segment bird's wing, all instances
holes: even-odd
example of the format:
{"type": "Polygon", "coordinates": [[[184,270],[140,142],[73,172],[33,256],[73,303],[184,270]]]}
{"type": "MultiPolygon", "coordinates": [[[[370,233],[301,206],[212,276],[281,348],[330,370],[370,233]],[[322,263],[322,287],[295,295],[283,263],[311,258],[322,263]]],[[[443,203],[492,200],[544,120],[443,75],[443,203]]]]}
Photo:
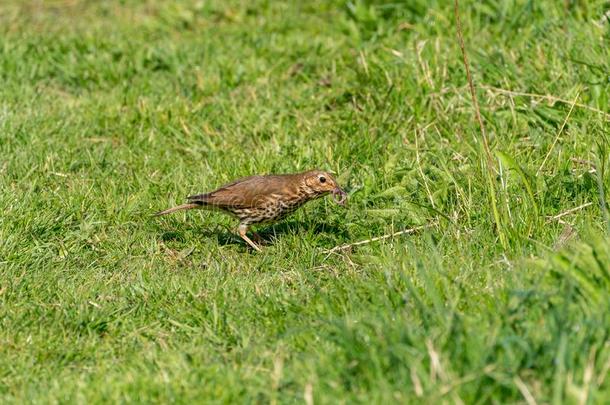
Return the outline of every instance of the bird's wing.
{"type": "Polygon", "coordinates": [[[224,207],[239,207],[248,208],[256,206],[271,195],[280,192],[284,186],[286,176],[279,176],[270,175],[266,176],[251,176],[240,179],[222,186],[216,190],[209,193],[189,196],[188,201],[194,203],[201,203],[221,208],[224,207]]]}

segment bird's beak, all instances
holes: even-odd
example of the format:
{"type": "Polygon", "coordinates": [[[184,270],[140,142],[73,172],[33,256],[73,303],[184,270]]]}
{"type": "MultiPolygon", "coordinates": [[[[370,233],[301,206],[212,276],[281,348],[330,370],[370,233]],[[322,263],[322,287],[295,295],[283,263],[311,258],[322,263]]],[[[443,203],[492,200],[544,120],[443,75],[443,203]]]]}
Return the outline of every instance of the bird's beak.
{"type": "Polygon", "coordinates": [[[347,193],[337,186],[337,187],[333,189],[331,193],[333,196],[334,201],[340,205],[344,206],[347,199],[347,193]]]}

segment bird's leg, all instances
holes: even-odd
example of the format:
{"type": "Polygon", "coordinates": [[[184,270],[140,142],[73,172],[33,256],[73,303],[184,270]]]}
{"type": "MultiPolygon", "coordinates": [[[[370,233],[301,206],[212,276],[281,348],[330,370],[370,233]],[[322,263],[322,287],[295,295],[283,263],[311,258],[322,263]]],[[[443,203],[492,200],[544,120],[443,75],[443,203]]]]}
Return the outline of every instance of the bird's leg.
{"type": "Polygon", "coordinates": [[[238,233],[241,238],[247,242],[250,246],[256,250],[256,251],[261,252],[261,250],[246,234],[248,226],[241,223],[238,228],[238,233]]]}

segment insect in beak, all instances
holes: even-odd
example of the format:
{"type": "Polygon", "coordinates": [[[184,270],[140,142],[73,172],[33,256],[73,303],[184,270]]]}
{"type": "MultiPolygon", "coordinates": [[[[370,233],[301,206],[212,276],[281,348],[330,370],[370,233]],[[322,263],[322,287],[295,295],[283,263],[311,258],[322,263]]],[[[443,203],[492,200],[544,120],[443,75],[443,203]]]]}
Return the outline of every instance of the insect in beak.
{"type": "Polygon", "coordinates": [[[347,194],[341,188],[337,187],[333,189],[331,193],[335,202],[340,205],[344,206],[347,199],[347,194]]]}

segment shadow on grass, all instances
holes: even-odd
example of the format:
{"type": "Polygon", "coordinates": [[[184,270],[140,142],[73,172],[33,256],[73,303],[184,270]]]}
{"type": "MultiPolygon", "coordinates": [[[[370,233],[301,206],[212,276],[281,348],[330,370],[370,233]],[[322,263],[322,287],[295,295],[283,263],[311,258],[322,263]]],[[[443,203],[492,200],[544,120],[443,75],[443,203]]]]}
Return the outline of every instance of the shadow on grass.
{"type": "MultiPolygon", "coordinates": [[[[276,224],[250,228],[248,234],[251,235],[255,232],[262,238],[262,245],[272,245],[284,235],[295,234],[293,235],[306,234],[312,232],[318,235],[320,247],[333,246],[337,240],[344,240],[348,239],[348,234],[346,230],[340,227],[323,223],[317,224],[306,224],[295,221],[289,221],[276,224]]],[[[186,232],[191,232],[204,238],[215,238],[221,246],[232,245],[245,245],[245,242],[238,236],[237,232],[230,227],[219,225],[200,224],[202,225],[185,224],[185,226],[179,230],[165,230],[160,226],[161,239],[165,242],[171,241],[180,242],[187,242],[186,232]]]]}

